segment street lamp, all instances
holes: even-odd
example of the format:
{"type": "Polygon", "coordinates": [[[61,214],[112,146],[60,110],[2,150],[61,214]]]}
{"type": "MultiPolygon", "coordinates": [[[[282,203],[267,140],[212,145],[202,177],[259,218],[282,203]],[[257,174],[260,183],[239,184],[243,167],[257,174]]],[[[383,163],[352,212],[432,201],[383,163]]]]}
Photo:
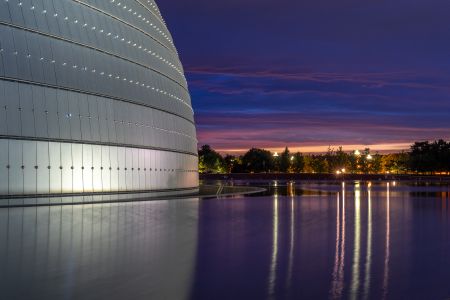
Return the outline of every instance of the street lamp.
{"type": "Polygon", "coordinates": [[[367,160],[372,160],[373,159],[372,155],[368,154],[367,156],[367,160]]]}
{"type": "Polygon", "coordinates": [[[278,152],[276,152],[272,155],[275,157],[279,157],[279,156],[278,152]]]}
{"type": "Polygon", "coordinates": [[[355,156],[360,156],[361,154],[359,150],[355,150],[354,152],[355,156]]]}

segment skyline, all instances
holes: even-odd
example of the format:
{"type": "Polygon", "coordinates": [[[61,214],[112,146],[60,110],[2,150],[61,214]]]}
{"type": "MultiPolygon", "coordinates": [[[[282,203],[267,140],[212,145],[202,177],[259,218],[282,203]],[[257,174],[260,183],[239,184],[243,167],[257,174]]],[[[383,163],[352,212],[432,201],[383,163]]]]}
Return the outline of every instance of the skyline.
{"type": "Polygon", "coordinates": [[[160,7],[173,34],[187,75],[196,117],[199,145],[208,144],[222,152],[232,153],[245,151],[252,146],[276,151],[286,146],[306,152],[324,152],[330,145],[334,147],[343,146],[347,150],[369,147],[375,150],[395,151],[405,149],[416,140],[450,139],[450,121],[448,117],[450,106],[450,64],[448,58],[450,43],[446,33],[450,31],[450,4],[440,0],[426,1],[408,1],[398,0],[393,3],[361,3],[352,0],[341,3],[322,1],[307,3],[285,1],[281,4],[272,0],[254,1],[228,1],[222,4],[199,0],[189,2],[174,0],[160,2],[160,7]]]}

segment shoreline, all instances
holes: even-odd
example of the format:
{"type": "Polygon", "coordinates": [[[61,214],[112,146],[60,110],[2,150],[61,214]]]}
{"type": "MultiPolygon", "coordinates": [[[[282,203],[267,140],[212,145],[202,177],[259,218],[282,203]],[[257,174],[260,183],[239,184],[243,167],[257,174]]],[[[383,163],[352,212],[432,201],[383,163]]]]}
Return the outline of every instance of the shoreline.
{"type": "Polygon", "coordinates": [[[341,175],[333,174],[323,174],[301,173],[232,173],[230,174],[200,174],[199,176],[200,180],[288,180],[330,180],[334,181],[338,180],[365,181],[379,181],[383,180],[390,181],[417,181],[450,182],[450,175],[422,175],[400,174],[339,174],[341,175]]]}

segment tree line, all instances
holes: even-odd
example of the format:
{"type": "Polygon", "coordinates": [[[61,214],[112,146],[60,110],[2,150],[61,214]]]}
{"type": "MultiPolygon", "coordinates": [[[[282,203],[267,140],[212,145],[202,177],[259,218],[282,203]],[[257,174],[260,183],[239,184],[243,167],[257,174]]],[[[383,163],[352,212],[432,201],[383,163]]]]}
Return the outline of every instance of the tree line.
{"type": "Polygon", "coordinates": [[[208,145],[202,146],[199,150],[199,172],[204,173],[269,173],[273,172],[288,173],[325,173],[380,174],[405,174],[416,173],[425,174],[450,173],[450,143],[442,140],[431,142],[416,142],[411,146],[409,151],[388,154],[372,153],[369,148],[360,151],[346,152],[340,147],[336,149],[330,147],[326,153],[320,154],[303,154],[299,152],[292,152],[286,147],[282,153],[274,153],[264,149],[252,148],[243,155],[238,156],[228,155],[223,156],[208,145]]]}

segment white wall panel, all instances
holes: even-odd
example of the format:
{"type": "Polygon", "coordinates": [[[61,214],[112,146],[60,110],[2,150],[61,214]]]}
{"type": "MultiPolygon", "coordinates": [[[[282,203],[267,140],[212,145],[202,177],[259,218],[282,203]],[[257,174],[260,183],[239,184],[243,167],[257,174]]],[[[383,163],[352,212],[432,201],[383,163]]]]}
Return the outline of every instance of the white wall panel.
{"type": "Polygon", "coordinates": [[[2,139],[0,139],[0,194],[4,195],[9,194],[8,188],[9,174],[9,170],[7,167],[9,163],[8,157],[9,149],[8,144],[8,140],[2,139]]]}
{"type": "Polygon", "coordinates": [[[22,170],[23,162],[23,158],[22,153],[23,149],[22,144],[23,142],[19,140],[9,140],[9,194],[23,194],[23,168],[22,170]]]}
{"type": "Polygon", "coordinates": [[[117,147],[109,147],[110,159],[111,182],[111,190],[114,191],[118,191],[119,189],[119,175],[118,170],[119,166],[118,155],[118,151],[117,147]]]}
{"type": "Polygon", "coordinates": [[[49,142],[37,142],[36,148],[37,156],[37,161],[36,163],[38,167],[37,172],[37,185],[36,192],[39,194],[48,194],[50,185],[50,170],[48,167],[50,166],[49,155],[49,142]]]}
{"type": "Polygon", "coordinates": [[[135,148],[133,148],[131,149],[132,153],[132,177],[133,175],[132,182],[132,190],[139,190],[140,181],[139,176],[140,173],[139,168],[139,149],[135,148]]]}
{"type": "Polygon", "coordinates": [[[102,168],[101,173],[102,191],[110,191],[112,190],[111,183],[111,174],[110,151],[110,147],[108,146],[101,146],[101,166],[102,168]]]}
{"type": "Polygon", "coordinates": [[[139,149],[137,149],[137,150],[139,154],[139,160],[138,165],[139,165],[138,169],[139,177],[139,189],[141,190],[145,190],[146,188],[146,181],[145,162],[145,152],[149,150],[139,149]]]}
{"type": "Polygon", "coordinates": [[[35,137],[35,120],[34,115],[33,98],[31,86],[24,84],[19,85],[20,109],[20,116],[22,127],[21,135],[31,137],[35,137]]]}
{"type": "Polygon", "coordinates": [[[69,161],[64,161],[64,166],[61,160],[61,145],[58,143],[49,143],[49,154],[50,180],[49,184],[50,188],[50,193],[62,193],[62,173],[65,167],[68,172],[71,172],[70,168],[72,164],[71,157],[69,161]]]}
{"type": "Polygon", "coordinates": [[[10,14],[9,11],[8,2],[4,1],[0,1],[0,20],[7,22],[10,22],[11,20],[10,14]]]}
{"type": "Polygon", "coordinates": [[[37,154],[37,143],[33,141],[23,141],[23,162],[24,186],[23,188],[24,194],[35,194],[37,190],[37,160],[36,162],[37,154]]]}
{"type": "Polygon", "coordinates": [[[4,89],[5,82],[0,80],[0,135],[7,135],[7,114],[8,102],[5,95],[5,87],[4,89]]]}
{"type": "Polygon", "coordinates": [[[60,138],[63,139],[71,139],[71,133],[70,122],[71,118],[75,118],[78,117],[73,114],[69,109],[69,101],[67,96],[68,92],[66,91],[61,90],[57,90],[58,116],[59,125],[60,133],[60,138]]]}
{"type": "MultiPolygon", "coordinates": [[[[70,138],[74,140],[80,140],[82,139],[81,128],[81,122],[79,106],[79,95],[76,94],[71,92],[67,92],[67,98],[69,106],[69,110],[70,117],[68,118],[70,122],[70,138]]],[[[89,127],[89,120],[83,118],[83,123],[88,125],[89,127]]],[[[90,135],[90,127],[88,131],[89,137],[90,135]]]]}
{"type": "MultiPolygon", "coordinates": [[[[56,139],[60,138],[60,132],[61,130],[59,124],[59,120],[58,105],[57,94],[58,96],[57,90],[49,88],[44,89],[44,95],[46,102],[46,110],[45,112],[47,120],[48,137],[51,138],[56,139]]],[[[62,114],[63,119],[65,114],[62,114]]]]}
{"type": "MultiPolygon", "coordinates": [[[[83,154],[82,158],[83,160],[82,164],[83,182],[83,191],[86,192],[93,192],[93,159],[93,152],[92,145],[86,144],[85,145],[81,145],[83,150],[83,154]]],[[[97,156],[98,161],[101,161],[101,157],[97,156]]]]}
{"type": "MultiPolygon", "coordinates": [[[[84,187],[83,184],[85,180],[84,176],[84,172],[85,167],[83,164],[83,146],[85,145],[79,144],[68,144],[72,146],[72,150],[73,168],[74,166],[73,173],[73,192],[76,193],[80,193],[84,191],[84,187]]],[[[89,179],[88,177],[87,180],[89,179]]]]}
{"type": "Polygon", "coordinates": [[[22,129],[21,131],[20,110],[19,112],[20,104],[19,95],[18,91],[19,87],[18,83],[5,81],[5,95],[7,103],[7,127],[8,135],[18,136],[21,135],[22,129]]]}
{"type": "Polygon", "coordinates": [[[126,174],[125,170],[126,166],[126,153],[125,148],[119,147],[117,147],[118,167],[118,179],[119,191],[126,191],[126,174]]]}
{"type": "Polygon", "coordinates": [[[35,135],[38,138],[48,138],[47,122],[46,107],[45,97],[43,88],[38,86],[33,86],[32,92],[33,96],[34,117],[35,135]]]}
{"type": "Polygon", "coordinates": [[[132,174],[133,160],[133,149],[129,148],[125,148],[125,173],[126,179],[125,177],[126,183],[126,190],[128,191],[132,191],[133,189],[133,178],[132,174]]]}
{"type": "Polygon", "coordinates": [[[102,146],[96,145],[91,145],[92,151],[92,163],[91,167],[92,185],[93,192],[99,192],[103,191],[102,178],[103,167],[102,160],[102,146]]]}
{"type": "Polygon", "coordinates": [[[61,164],[62,168],[61,173],[61,189],[62,193],[73,193],[75,184],[78,188],[80,186],[79,182],[82,181],[81,170],[81,145],[73,145],[76,147],[72,147],[72,144],[64,143],[60,143],[61,155],[61,164]],[[74,148],[74,154],[74,158],[72,158],[72,148],[74,148]],[[76,152],[77,149],[80,152],[76,152]],[[73,180],[74,177],[77,180],[73,180]]]}
{"type": "Polygon", "coordinates": [[[150,190],[151,188],[151,179],[152,175],[151,168],[151,158],[150,153],[151,155],[151,150],[145,150],[144,153],[144,158],[145,162],[144,166],[145,176],[145,190],[150,190]]]}

